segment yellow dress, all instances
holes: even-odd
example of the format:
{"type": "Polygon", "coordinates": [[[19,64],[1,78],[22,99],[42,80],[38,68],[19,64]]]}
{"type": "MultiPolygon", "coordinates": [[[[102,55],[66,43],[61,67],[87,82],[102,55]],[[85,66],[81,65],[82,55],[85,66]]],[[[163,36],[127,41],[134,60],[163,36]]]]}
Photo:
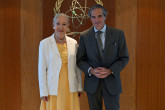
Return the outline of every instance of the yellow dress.
{"type": "Polygon", "coordinates": [[[53,95],[49,95],[48,97],[48,101],[41,101],[41,103],[40,110],[80,110],[80,105],[79,101],[78,94],[77,92],[73,93],[70,93],[68,77],[68,71],[67,66],[68,68],[67,64],[68,60],[67,51],[67,45],[66,43],[64,44],[57,44],[60,54],[62,61],[62,65],[59,77],[58,94],[57,96],[53,95]]]}

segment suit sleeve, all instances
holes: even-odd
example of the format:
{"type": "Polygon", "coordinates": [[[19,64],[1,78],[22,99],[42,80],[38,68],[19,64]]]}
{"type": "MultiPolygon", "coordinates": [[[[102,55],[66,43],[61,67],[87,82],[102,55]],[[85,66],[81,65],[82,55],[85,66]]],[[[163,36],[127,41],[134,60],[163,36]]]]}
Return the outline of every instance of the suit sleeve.
{"type": "Polygon", "coordinates": [[[77,54],[77,58],[76,63],[77,65],[85,74],[86,75],[88,76],[88,69],[91,67],[87,61],[88,60],[87,57],[86,49],[83,37],[80,36],[79,45],[77,54]]]}
{"type": "Polygon", "coordinates": [[[129,60],[129,56],[126,42],[125,37],[123,32],[121,31],[119,35],[118,44],[118,51],[117,60],[110,66],[110,70],[112,71],[114,76],[115,76],[122,71],[124,67],[125,67],[129,60]]]}

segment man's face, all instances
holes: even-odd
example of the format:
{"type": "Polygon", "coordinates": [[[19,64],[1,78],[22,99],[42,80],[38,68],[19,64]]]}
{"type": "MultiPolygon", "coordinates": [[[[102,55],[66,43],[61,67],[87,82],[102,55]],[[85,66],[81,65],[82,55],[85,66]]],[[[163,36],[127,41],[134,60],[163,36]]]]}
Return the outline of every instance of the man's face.
{"type": "Polygon", "coordinates": [[[90,18],[93,25],[97,30],[101,30],[103,27],[104,26],[106,17],[103,15],[103,12],[101,8],[97,8],[91,11],[91,18],[90,18]]]}

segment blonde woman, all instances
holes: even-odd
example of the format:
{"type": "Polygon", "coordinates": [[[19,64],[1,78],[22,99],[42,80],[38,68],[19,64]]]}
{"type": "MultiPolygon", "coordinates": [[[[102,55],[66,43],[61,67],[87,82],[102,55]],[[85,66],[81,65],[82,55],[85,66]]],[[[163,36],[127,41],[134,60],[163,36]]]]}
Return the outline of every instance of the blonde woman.
{"type": "Polygon", "coordinates": [[[82,79],[81,72],[76,65],[77,42],[77,41],[67,36],[66,35],[67,30],[69,25],[69,20],[68,16],[62,13],[60,13],[55,16],[53,20],[53,24],[54,34],[40,42],[39,51],[38,76],[39,74],[39,83],[41,102],[40,110],[80,110],[79,98],[78,98],[81,94],[83,90],[82,85],[82,79]]]}

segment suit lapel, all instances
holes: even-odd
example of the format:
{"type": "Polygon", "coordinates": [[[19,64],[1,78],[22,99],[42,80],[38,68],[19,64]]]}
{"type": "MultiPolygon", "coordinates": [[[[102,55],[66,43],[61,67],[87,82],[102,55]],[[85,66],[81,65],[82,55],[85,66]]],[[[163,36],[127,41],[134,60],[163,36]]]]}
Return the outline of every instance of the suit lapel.
{"type": "Polygon", "coordinates": [[[51,37],[51,44],[53,48],[53,50],[57,56],[61,58],[60,56],[60,52],[59,54],[58,48],[54,37],[54,33],[51,37]]]}
{"type": "Polygon", "coordinates": [[[104,53],[105,55],[108,50],[110,43],[111,45],[112,39],[112,31],[108,26],[106,29],[106,33],[105,44],[104,53]]]}
{"type": "Polygon", "coordinates": [[[90,44],[93,44],[89,46],[92,46],[92,49],[96,52],[96,56],[97,54],[100,58],[101,61],[101,57],[100,56],[98,47],[96,38],[95,37],[94,27],[92,27],[89,31],[89,38],[88,36],[90,44]]]}
{"type": "MultiPolygon", "coordinates": [[[[53,48],[53,50],[57,56],[61,58],[60,53],[59,53],[57,45],[54,38],[54,33],[51,37],[51,44],[53,48]]],[[[68,61],[70,57],[72,50],[71,52],[72,44],[72,43],[66,35],[67,48],[68,57],[68,61]]]]}

